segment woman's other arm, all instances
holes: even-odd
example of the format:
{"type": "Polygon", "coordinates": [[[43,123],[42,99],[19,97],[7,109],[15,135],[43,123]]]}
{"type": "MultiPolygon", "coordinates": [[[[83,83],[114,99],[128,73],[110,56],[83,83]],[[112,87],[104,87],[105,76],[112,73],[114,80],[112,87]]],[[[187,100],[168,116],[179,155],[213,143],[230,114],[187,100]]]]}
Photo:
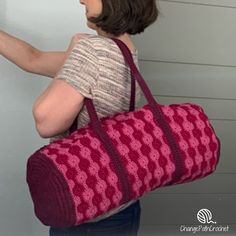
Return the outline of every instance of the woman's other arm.
{"type": "Polygon", "coordinates": [[[55,52],[56,51],[50,52],[45,52],[37,49],[28,43],[7,33],[3,31],[0,31],[0,55],[4,56],[7,59],[12,62],[25,71],[53,78],[59,70],[64,63],[66,58],[67,58],[68,54],[75,44],[84,34],[77,34],[72,37],[70,44],[68,48],[65,52],[59,52],[61,51],[55,52]]]}

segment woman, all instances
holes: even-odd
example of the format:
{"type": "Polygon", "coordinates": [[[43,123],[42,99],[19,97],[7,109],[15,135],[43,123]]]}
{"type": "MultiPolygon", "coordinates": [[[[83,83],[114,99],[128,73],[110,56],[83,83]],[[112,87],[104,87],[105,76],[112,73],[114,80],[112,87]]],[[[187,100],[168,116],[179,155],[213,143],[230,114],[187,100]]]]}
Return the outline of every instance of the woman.
{"type": "MultiPolygon", "coordinates": [[[[0,53],[5,57],[26,71],[54,78],[46,90],[36,100],[33,106],[33,114],[35,121],[36,128],[40,136],[44,138],[49,138],[53,141],[62,137],[68,134],[68,130],[78,115],[77,124],[78,129],[90,121],[86,108],[83,104],[85,96],[92,99],[99,117],[108,116],[120,112],[129,110],[131,78],[129,69],[125,62],[122,54],[117,46],[110,38],[118,38],[126,44],[132,53],[134,61],[138,65],[137,51],[133,43],[130,35],[134,35],[141,32],[156,20],[159,13],[154,0],[80,0],[80,3],[85,6],[88,27],[96,31],[97,35],[76,34],[73,38],[66,52],[42,52],[27,43],[4,32],[0,31],[0,53]]],[[[50,235],[137,235],[140,217],[140,208],[139,201],[132,201],[99,217],[81,225],[68,228],[50,228],[50,235]]],[[[138,104],[141,96],[139,87],[136,82],[136,107],[138,104]]]]}

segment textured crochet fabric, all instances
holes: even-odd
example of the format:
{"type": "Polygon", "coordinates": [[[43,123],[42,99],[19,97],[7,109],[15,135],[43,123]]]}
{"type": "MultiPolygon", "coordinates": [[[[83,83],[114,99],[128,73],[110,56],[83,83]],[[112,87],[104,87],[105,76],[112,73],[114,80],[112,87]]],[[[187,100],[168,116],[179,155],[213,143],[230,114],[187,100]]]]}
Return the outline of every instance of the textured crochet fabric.
{"type": "Polygon", "coordinates": [[[215,170],[219,161],[220,149],[220,143],[205,113],[199,105],[188,103],[183,104],[161,105],[156,102],[145,82],[134,63],[130,52],[126,45],[119,40],[113,39],[122,51],[126,61],[130,66],[133,76],[138,82],[149,103],[134,111],[134,80],[132,80],[131,100],[129,112],[118,113],[112,116],[104,117],[99,121],[91,99],[86,99],[85,104],[92,122],[82,128],[75,131],[69,136],[44,147],[37,151],[28,159],[27,168],[27,180],[37,216],[44,224],[52,226],[63,227],[80,224],[103,214],[141,196],[145,193],[160,187],[188,182],[207,176],[215,170]]]}
{"type": "Polygon", "coordinates": [[[28,162],[28,175],[27,179],[35,208],[35,213],[42,222],[47,225],[60,226],[80,224],[98,216],[130,200],[141,197],[144,193],[155,189],[159,187],[191,181],[208,175],[214,171],[219,160],[220,143],[207,117],[200,106],[189,103],[184,104],[160,105],[165,119],[169,124],[172,132],[179,147],[181,159],[177,162],[170,150],[166,136],[161,128],[156,122],[148,104],[138,109],[134,112],[127,112],[109,117],[101,118],[102,127],[109,137],[119,154],[119,163],[115,162],[108,154],[104,146],[92,130],[89,124],[66,138],[56,141],[49,146],[44,147],[31,156],[28,162]],[[49,165],[51,171],[47,170],[49,165]],[[36,184],[40,182],[40,187],[36,184]]]}
{"type": "MultiPolygon", "coordinates": [[[[74,88],[85,97],[93,99],[93,101],[97,114],[99,118],[108,116],[119,112],[128,111],[129,107],[131,79],[130,70],[126,64],[123,55],[115,43],[111,39],[97,35],[88,35],[86,38],[82,39],[76,44],[71,53],[60,70],[55,77],[55,79],[59,79],[64,81],[74,88]]],[[[83,106],[79,114],[77,121],[77,128],[80,128],[89,122],[89,117],[88,112],[85,106],[83,106]]],[[[99,217],[90,221],[97,221],[108,217],[124,209],[135,201],[130,201],[130,202],[99,217]]],[[[137,82],[136,84],[135,105],[138,108],[141,98],[141,90],[137,82]]],[[[68,131],[60,135],[51,138],[51,142],[64,137],[70,133],[68,131]]],[[[136,49],[132,54],[136,65],[138,68],[138,52],[136,49]]]]}

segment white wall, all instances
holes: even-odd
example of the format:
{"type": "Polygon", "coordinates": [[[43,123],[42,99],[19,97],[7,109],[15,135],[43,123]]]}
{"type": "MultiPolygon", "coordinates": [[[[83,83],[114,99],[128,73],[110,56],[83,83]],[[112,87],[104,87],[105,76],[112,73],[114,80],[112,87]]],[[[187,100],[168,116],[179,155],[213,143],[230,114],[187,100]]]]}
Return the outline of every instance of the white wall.
{"type": "MultiPolygon", "coordinates": [[[[159,232],[171,231],[178,234],[178,229],[181,224],[198,224],[196,220],[196,212],[203,207],[210,209],[217,221],[223,224],[231,224],[233,229],[236,224],[236,177],[236,165],[234,149],[236,126],[236,95],[235,90],[236,80],[236,49],[234,45],[236,38],[236,4],[234,0],[201,0],[170,1],[164,0],[158,2],[162,13],[157,22],[143,34],[134,38],[139,51],[140,61],[140,68],[156,99],[162,103],[171,103],[191,101],[201,104],[205,109],[222,141],[222,153],[221,160],[216,173],[205,179],[184,185],[161,189],[147,195],[142,201],[142,217],[140,235],[145,235],[149,233],[155,235],[159,232]]],[[[4,59],[0,57],[0,151],[0,236],[48,236],[48,228],[42,225],[34,216],[32,205],[25,179],[26,163],[28,156],[47,141],[40,139],[35,130],[31,110],[32,105],[35,99],[48,84],[49,78],[26,73],[4,59]]],[[[65,50],[70,40],[71,36],[77,32],[92,32],[87,29],[84,17],[84,9],[77,1],[53,0],[49,1],[15,0],[0,0],[0,28],[22,39],[43,50],[65,50]]]]}

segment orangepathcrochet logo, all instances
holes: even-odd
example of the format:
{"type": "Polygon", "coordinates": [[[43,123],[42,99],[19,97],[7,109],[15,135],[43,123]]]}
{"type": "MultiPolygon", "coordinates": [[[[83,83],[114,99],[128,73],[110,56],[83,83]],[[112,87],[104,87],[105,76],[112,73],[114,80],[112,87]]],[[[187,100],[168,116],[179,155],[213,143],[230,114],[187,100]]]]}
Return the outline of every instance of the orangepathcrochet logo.
{"type": "Polygon", "coordinates": [[[185,232],[191,232],[194,234],[200,232],[213,232],[217,233],[228,232],[229,230],[229,226],[227,225],[228,226],[217,225],[217,221],[213,221],[213,216],[212,212],[208,209],[205,208],[200,210],[197,213],[197,219],[201,224],[202,225],[194,226],[190,225],[192,226],[181,225],[180,227],[180,231],[184,233],[185,232]]]}
{"type": "Polygon", "coordinates": [[[201,209],[197,214],[197,218],[200,223],[204,224],[208,223],[206,224],[210,224],[211,223],[216,224],[216,222],[212,221],[212,214],[210,210],[206,209],[201,209]]]}

